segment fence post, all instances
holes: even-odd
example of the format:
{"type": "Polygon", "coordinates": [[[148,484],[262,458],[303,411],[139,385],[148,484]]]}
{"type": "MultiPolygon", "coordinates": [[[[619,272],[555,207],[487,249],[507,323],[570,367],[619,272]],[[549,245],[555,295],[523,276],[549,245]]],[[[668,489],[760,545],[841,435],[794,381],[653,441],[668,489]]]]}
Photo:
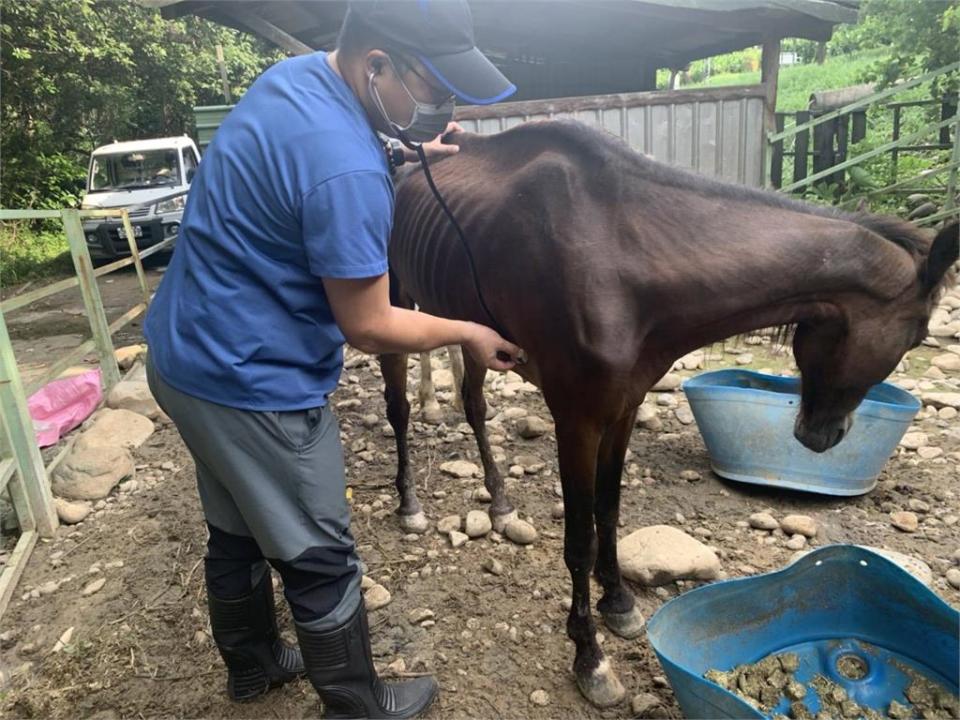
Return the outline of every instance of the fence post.
{"type": "Polygon", "coordinates": [[[958,183],[958,164],[960,164],[960,105],[958,105],[955,112],[954,119],[954,134],[953,147],[951,155],[951,169],[948,176],[946,197],[944,206],[946,210],[953,210],[957,205],[958,183]]]}
{"type": "Polygon", "coordinates": [[[150,302],[150,294],[140,256],[140,252],[129,217],[128,211],[123,208],[121,217],[123,227],[128,242],[145,306],[148,306],[150,302]]]}
{"type": "Polygon", "coordinates": [[[15,357],[3,314],[0,311],[0,406],[9,446],[20,475],[21,486],[31,508],[36,528],[41,536],[52,537],[59,523],[50,487],[47,480],[45,468],[41,457],[15,357]]]}
{"type": "MultiPolygon", "coordinates": [[[[778,189],[782,186],[783,163],[784,153],[784,141],[781,139],[772,144],[771,161],[769,181],[769,186],[778,189]]],[[[776,131],[779,133],[784,130],[785,122],[785,113],[776,113],[776,131]]]]}
{"type": "MultiPolygon", "coordinates": [[[[892,141],[896,141],[900,139],[901,117],[901,105],[895,105],[893,109],[893,120],[892,141]]],[[[893,183],[897,182],[898,172],[899,146],[895,145],[891,151],[891,179],[893,183]]]]}
{"type": "Polygon", "coordinates": [[[62,213],[64,227],[79,282],[82,297],[100,360],[101,376],[105,395],[120,381],[120,375],[115,356],[109,329],[86,242],[78,209],[64,209],[62,213]]]}
{"type": "MultiPolygon", "coordinates": [[[[804,179],[807,175],[807,169],[809,158],[809,149],[810,129],[802,131],[795,136],[794,153],[794,165],[793,182],[795,183],[804,179]]],[[[809,122],[812,114],[807,111],[798,111],[796,114],[796,125],[801,125],[809,122]]]]}

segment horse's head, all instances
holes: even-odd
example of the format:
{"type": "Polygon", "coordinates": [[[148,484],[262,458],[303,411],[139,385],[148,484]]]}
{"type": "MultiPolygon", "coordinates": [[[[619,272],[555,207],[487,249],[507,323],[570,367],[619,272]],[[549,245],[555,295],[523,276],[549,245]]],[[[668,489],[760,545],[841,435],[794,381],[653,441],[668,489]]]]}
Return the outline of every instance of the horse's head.
{"type": "Polygon", "coordinates": [[[852,425],[852,414],[872,386],[881,382],[892,373],[906,352],[922,343],[927,335],[929,318],[946,276],[960,252],[960,225],[954,224],[939,232],[926,252],[918,254],[914,261],[917,266],[904,290],[889,297],[881,298],[859,293],[845,299],[839,306],[840,313],[824,321],[799,323],[794,339],[794,355],[802,376],[801,408],[796,421],[794,435],[803,445],[816,452],[826,451],[841,441],[852,425]]]}

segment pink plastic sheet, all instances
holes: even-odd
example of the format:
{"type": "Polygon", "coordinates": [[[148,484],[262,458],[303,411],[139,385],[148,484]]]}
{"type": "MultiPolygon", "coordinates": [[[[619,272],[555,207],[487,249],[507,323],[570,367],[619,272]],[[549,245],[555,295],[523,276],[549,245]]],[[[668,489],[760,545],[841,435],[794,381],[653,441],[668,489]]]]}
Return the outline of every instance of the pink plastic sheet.
{"type": "Polygon", "coordinates": [[[38,445],[43,448],[56,444],[62,436],[81,424],[97,408],[102,398],[102,392],[99,368],[81,374],[53,381],[32,395],[28,400],[29,413],[32,418],[38,445]]]}

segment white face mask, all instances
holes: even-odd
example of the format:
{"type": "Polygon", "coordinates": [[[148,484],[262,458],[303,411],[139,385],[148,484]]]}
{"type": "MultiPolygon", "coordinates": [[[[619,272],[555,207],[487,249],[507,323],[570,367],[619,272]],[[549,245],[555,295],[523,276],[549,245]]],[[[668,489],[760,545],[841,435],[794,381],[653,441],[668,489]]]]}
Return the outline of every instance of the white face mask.
{"type": "Polygon", "coordinates": [[[420,102],[414,97],[401,78],[399,73],[391,60],[394,71],[401,85],[414,105],[414,109],[410,122],[405,126],[400,126],[389,117],[375,85],[373,72],[369,75],[368,88],[381,115],[395,136],[406,142],[419,143],[430,141],[445,131],[446,127],[452,119],[455,108],[455,100],[451,98],[439,106],[420,102]]]}

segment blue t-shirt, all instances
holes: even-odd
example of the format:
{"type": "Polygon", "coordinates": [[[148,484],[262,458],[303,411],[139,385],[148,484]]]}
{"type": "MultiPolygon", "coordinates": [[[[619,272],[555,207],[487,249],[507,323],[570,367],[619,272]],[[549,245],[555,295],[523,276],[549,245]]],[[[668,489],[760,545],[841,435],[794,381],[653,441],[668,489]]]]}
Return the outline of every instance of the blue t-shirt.
{"type": "Polygon", "coordinates": [[[145,332],[156,369],[170,385],[190,395],[231,407],[261,411],[299,410],[322,405],[337,385],[342,366],[343,335],[336,324],[320,278],[359,278],[379,276],[387,271],[387,246],[393,215],[393,189],[384,152],[355,95],[328,64],[326,53],[319,52],[282,61],[260,76],[222,123],[204,156],[192,184],[173,258],[147,314],[145,332]]]}

